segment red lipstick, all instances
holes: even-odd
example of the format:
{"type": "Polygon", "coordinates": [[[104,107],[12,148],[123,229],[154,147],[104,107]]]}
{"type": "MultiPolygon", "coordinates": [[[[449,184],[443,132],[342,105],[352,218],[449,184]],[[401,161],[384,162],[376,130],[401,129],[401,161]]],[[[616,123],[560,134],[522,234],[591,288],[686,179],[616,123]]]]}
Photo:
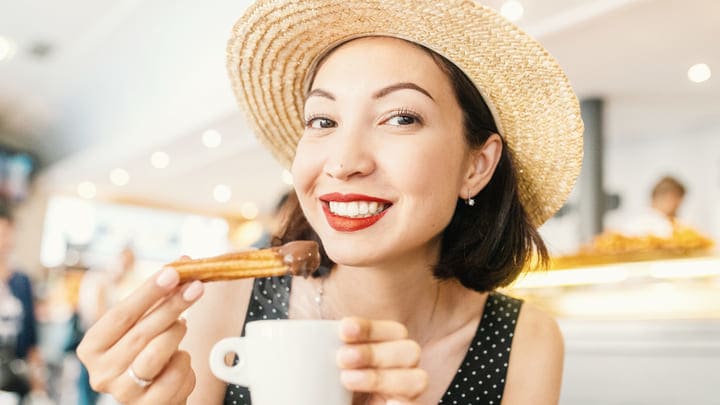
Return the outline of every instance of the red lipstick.
{"type": "Polygon", "coordinates": [[[329,225],[334,229],[341,232],[352,232],[361,230],[370,227],[382,218],[392,204],[390,201],[370,196],[359,194],[352,194],[330,193],[319,196],[321,201],[324,214],[329,225]],[[378,202],[386,205],[386,208],[381,212],[371,216],[360,218],[351,218],[337,215],[331,212],[329,206],[329,202],[351,202],[353,201],[359,201],[378,202]]]}

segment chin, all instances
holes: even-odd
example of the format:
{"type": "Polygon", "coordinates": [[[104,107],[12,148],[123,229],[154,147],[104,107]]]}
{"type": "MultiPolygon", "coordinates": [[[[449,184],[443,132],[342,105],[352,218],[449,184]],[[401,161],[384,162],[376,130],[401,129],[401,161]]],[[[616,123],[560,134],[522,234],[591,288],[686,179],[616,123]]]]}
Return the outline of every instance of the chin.
{"type": "Polygon", "coordinates": [[[335,263],[339,265],[357,267],[366,267],[376,264],[380,258],[377,246],[373,246],[366,248],[362,244],[347,242],[344,243],[334,240],[328,243],[323,242],[323,246],[328,257],[335,263]]]}

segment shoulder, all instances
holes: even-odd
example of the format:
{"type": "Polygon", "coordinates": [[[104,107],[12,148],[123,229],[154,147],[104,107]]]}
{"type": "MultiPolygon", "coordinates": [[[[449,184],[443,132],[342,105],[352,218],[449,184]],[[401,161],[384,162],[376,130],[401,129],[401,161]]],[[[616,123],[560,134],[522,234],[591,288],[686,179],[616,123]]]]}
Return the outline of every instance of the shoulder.
{"type": "Polygon", "coordinates": [[[32,287],[30,278],[24,273],[17,271],[13,271],[8,279],[8,284],[10,289],[16,296],[32,294],[31,291],[32,287]]]}
{"type": "Polygon", "coordinates": [[[10,275],[9,279],[8,279],[10,283],[14,284],[23,285],[30,285],[30,278],[24,273],[20,271],[13,271],[10,275]]]}
{"type": "Polygon", "coordinates": [[[562,336],[557,321],[550,315],[529,303],[524,303],[519,314],[515,339],[531,338],[531,342],[523,342],[533,344],[558,344],[562,345],[562,336]]]}
{"type": "Polygon", "coordinates": [[[561,332],[556,320],[548,314],[528,303],[523,303],[518,318],[513,340],[505,390],[503,398],[503,405],[534,403],[539,404],[557,404],[560,392],[564,354],[564,344],[561,332]]]}

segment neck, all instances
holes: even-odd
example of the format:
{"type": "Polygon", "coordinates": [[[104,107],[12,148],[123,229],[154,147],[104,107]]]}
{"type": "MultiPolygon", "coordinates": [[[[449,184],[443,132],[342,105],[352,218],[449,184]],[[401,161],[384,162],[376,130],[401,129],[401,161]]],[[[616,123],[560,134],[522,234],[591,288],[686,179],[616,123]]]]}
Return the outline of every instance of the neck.
{"type": "Polygon", "coordinates": [[[409,336],[423,345],[429,341],[432,333],[438,329],[436,323],[441,318],[444,324],[451,323],[450,315],[452,315],[458,296],[467,291],[455,281],[442,281],[434,278],[430,264],[436,261],[416,256],[373,267],[356,267],[337,265],[324,284],[323,310],[325,315],[332,318],[339,318],[350,316],[379,320],[392,320],[402,323],[408,328],[409,336]]]}

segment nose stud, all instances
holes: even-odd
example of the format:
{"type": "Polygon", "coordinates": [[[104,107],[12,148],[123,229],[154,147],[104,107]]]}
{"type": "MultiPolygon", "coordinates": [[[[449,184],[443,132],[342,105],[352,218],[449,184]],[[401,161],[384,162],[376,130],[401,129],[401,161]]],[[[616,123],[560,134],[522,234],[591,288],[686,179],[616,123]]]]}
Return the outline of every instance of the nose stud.
{"type": "Polygon", "coordinates": [[[344,168],[343,164],[339,163],[331,167],[328,167],[325,172],[331,176],[333,176],[333,177],[337,174],[342,172],[344,168]]]}

